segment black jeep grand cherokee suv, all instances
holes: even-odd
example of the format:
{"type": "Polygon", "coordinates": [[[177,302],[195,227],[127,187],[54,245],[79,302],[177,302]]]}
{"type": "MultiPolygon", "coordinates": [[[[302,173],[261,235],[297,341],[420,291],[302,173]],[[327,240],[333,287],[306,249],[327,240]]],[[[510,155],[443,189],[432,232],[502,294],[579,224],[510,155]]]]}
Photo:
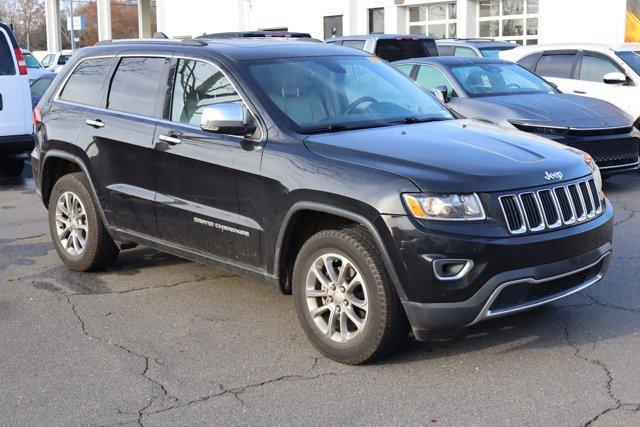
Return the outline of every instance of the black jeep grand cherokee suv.
{"type": "Polygon", "coordinates": [[[544,139],[467,120],[457,120],[434,97],[379,59],[364,52],[325,44],[271,40],[213,40],[114,42],[79,51],[42,99],[36,112],[37,142],[32,159],[38,191],[49,210],[50,230],[57,253],[71,270],[86,271],[105,267],[115,259],[119,250],[141,244],[264,280],[283,293],[292,292],[299,320],[312,343],[327,356],[344,363],[360,363],[381,355],[406,338],[409,324],[419,340],[486,319],[530,308],[565,296],[595,283],[604,275],[612,245],[612,208],[603,195],[598,169],[588,156],[544,139]]]}

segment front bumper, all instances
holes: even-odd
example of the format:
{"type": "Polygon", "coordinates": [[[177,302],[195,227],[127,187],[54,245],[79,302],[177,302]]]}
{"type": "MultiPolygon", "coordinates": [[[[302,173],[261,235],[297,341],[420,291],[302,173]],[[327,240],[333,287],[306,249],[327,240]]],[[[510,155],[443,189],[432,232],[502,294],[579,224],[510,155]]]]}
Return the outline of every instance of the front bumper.
{"type": "Polygon", "coordinates": [[[385,219],[391,229],[402,260],[402,267],[399,275],[406,298],[402,303],[417,339],[425,339],[491,318],[526,310],[567,296],[596,283],[606,272],[612,247],[613,222],[611,206],[608,202],[602,215],[588,222],[556,231],[516,237],[494,238],[473,237],[412,230],[408,218],[395,217],[385,219]],[[472,261],[473,267],[464,277],[454,280],[442,280],[435,275],[431,260],[440,256],[449,259],[467,259],[472,261]]]}

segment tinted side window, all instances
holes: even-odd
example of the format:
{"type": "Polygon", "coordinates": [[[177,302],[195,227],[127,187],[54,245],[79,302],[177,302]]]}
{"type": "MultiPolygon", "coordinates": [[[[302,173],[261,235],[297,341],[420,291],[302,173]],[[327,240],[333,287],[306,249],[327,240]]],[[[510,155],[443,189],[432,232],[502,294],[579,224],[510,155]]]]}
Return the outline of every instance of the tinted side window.
{"type": "Polygon", "coordinates": [[[363,40],[343,40],[341,45],[354,48],[362,50],[364,50],[365,45],[365,41],[363,40]]]}
{"type": "Polygon", "coordinates": [[[15,75],[15,67],[13,58],[10,46],[4,32],[0,32],[0,75],[15,75]]]}
{"type": "Polygon", "coordinates": [[[155,112],[157,96],[165,70],[169,60],[165,58],[149,57],[126,57],[121,60],[111,83],[107,108],[120,111],[152,117],[156,116],[155,112]]]}
{"type": "Polygon", "coordinates": [[[100,94],[100,90],[111,67],[115,59],[113,58],[96,58],[82,61],[75,69],[69,78],[60,96],[62,100],[93,106],[97,105],[100,94]]]}
{"type": "Polygon", "coordinates": [[[608,60],[604,58],[588,55],[583,55],[580,71],[580,80],[584,80],[602,83],[604,75],[613,72],[619,72],[620,70],[612,63],[608,60]]]}
{"type": "Polygon", "coordinates": [[[448,46],[438,45],[438,49],[440,57],[441,56],[453,56],[454,51],[454,47],[452,46],[448,46]]]}
{"type": "Polygon", "coordinates": [[[537,54],[533,54],[526,56],[518,61],[517,60],[517,64],[529,70],[530,71],[535,72],[536,63],[538,62],[539,54],[535,53],[537,54]]]}
{"type": "Polygon", "coordinates": [[[542,56],[538,62],[536,69],[536,73],[542,76],[560,78],[571,78],[572,68],[575,55],[573,54],[548,54],[542,56]]]}
{"type": "Polygon", "coordinates": [[[171,116],[172,121],[199,126],[203,109],[209,105],[226,102],[241,102],[241,99],[231,83],[218,67],[202,61],[180,59],[177,64],[176,77],[174,83],[171,116]]]}
{"type": "Polygon", "coordinates": [[[427,89],[433,89],[439,86],[443,86],[447,87],[447,93],[450,97],[454,95],[453,87],[447,77],[439,70],[433,67],[429,66],[420,66],[416,79],[416,80],[420,85],[427,89]]]}
{"type": "MultiPolygon", "coordinates": [[[[407,59],[432,56],[429,48],[428,41],[416,40],[404,40],[382,39],[383,40],[378,40],[375,52],[377,56],[390,62],[407,59]]],[[[435,52],[435,56],[437,56],[437,49],[433,43],[433,49],[435,52]]]]}
{"type": "Polygon", "coordinates": [[[474,50],[470,48],[464,47],[456,47],[454,56],[463,57],[478,57],[478,56],[474,50]]]}

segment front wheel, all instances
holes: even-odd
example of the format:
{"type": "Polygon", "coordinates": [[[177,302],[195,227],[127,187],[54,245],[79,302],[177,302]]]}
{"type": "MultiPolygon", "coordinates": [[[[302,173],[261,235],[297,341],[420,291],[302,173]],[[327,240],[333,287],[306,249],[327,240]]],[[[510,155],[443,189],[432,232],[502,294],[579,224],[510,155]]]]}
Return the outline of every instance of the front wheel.
{"type": "Polygon", "coordinates": [[[297,315],[306,334],[316,348],[328,357],[342,363],[357,364],[373,360],[394,350],[407,337],[406,320],[399,300],[378,251],[363,230],[352,228],[335,230],[323,230],[312,236],[301,248],[296,261],[293,274],[293,293],[297,315]]]}

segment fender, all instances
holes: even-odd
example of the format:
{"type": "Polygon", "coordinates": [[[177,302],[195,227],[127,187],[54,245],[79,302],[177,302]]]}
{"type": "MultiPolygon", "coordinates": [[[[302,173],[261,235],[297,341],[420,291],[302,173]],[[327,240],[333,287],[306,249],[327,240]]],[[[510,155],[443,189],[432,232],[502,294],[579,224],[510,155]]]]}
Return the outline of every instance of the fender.
{"type": "MultiPolygon", "coordinates": [[[[74,163],[79,166],[89,182],[89,190],[96,206],[102,221],[112,238],[114,237],[101,205],[90,174],[89,170],[83,160],[77,156],[61,150],[52,149],[52,150],[47,151],[42,162],[41,171],[44,170],[47,160],[51,158],[60,158],[74,163]]],[[[42,188],[44,177],[42,171],[40,174],[40,188],[42,188]]]]}
{"type": "Polygon", "coordinates": [[[370,220],[363,216],[354,212],[332,206],[314,202],[297,202],[288,211],[279,230],[276,242],[275,260],[275,276],[280,277],[280,265],[281,251],[283,240],[291,219],[296,212],[303,210],[307,210],[321,212],[336,215],[353,221],[365,227],[372,236],[381,255],[386,268],[390,276],[395,289],[401,301],[405,301],[407,298],[392,260],[381,236],[378,230],[370,220]]]}

